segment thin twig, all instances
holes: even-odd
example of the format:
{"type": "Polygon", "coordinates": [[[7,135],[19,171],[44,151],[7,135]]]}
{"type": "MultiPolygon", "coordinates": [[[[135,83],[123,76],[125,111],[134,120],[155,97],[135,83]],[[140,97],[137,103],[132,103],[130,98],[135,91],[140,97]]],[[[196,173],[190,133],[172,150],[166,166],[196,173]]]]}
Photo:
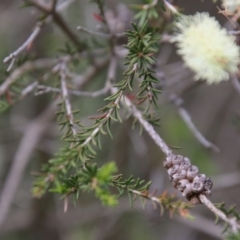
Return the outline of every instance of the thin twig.
{"type": "Polygon", "coordinates": [[[176,7],[174,6],[166,0],[163,0],[164,3],[166,7],[167,8],[174,14],[179,14],[179,13],[176,7]]]}
{"type": "Polygon", "coordinates": [[[98,36],[109,39],[115,37],[119,38],[120,37],[125,36],[125,33],[120,33],[110,34],[99,32],[97,32],[89,30],[88,29],[81,26],[78,26],[77,29],[79,31],[81,31],[89,34],[92,35],[98,36]]]}
{"type": "MultiPolygon", "coordinates": [[[[51,22],[52,19],[51,16],[48,16],[46,20],[41,22],[40,21],[36,23],[36,27],[35,25],[33,32],[31,34],[23,44],[16,50],[8,56],[4,58],[3,62],[5,63],[11,62],[7,70],[8,71],[10,71],[12,68],[14,64],[16,57],[22,52],[30,46],[39,34],[41,31],[44,24],[47,23],[51,22]]],[[[65,2],[59,5],[56,10],[57,11],[59,12],[64,10],[70,4],[76,0],[72,0],[67,2],[69,3],[67,5],[65,2]]],[[[55,9],[55,5],[57,2],[58,1],[54,1],[53,4],[54,9],[55,9]]]]}
{"type": "Polygon", "coordinates": [[[11,84],[18,80],[17,79],[27,72],[35,70],[51,68],[56,62],[56,60],[52,59],[40,59],[33,61],[29,61],[25,63],[18,68],[14,70],[2,84],[0,87],[0,96],[4,94],[11,84]]]}
{"type": "Polygon", "coordinates": [[[205,195],[201,194],[199,197],[199,198],[204,205],[217,216],[223,220],[224,221],[231,226],[233,233],[237,233],[240,229],[240,225],[237,223],[236,218],[229,218],[221,211],[214,206],[214,205],[205,195]]]}
{"type": "Polygon", "coordinates": [[[208,218],[201,215],[197,214],[194,213],[194,218],[196,219],[192,220],[186,219],[179,216],[175,216],[173,220],[176,220],[181,223],[186,225],[192,231],[193,229],[204,233],[207,234],[215,239],[222,239],[222,227],[218,225],[214,224],[214,222],[213,221],[208,219],[208,218]]]}
{"type": "Polygon", "coordinates": [[[151,8],[156,6],[158,2],[158,0],[153,0],[152,3],[143,5],[142,8],[143,10],[147,10],[151,8]]]}
{"type": "Polygon", "coordinates": [[[240,30],[236,31],[232,30],[227,32],[232,35],[236,35],[240,34],[240,30]]]}
{"type": "Polygon", "coordinates": [[[31,4],[44,13],[51,16],[52,18],[52,19],[71,41],[77,46],[79,50],[82,49],[82,44],[79,40],[77,36],[75,34],[68,26],[62,18],[60,14],[58,13],[58,9],[57,11],[53,11],[53,9],[48,7],[44,6],[38,2],[34,0],[28,0],[31,4]]]}
{"type": "MultiPolygon", "coordinates": [[[[68,93],[72,95],[85,97],[89,97],[94,98],[107,94],[110,88],[110,86],[106,86],[101,89],[93,92],[80,91],[74,90],[68,90],[68,93]]],[[[39,90],[41,90],[34,94],[36,95],[36,96],[51,92],[55,92],[60,93],[61,91],[61,89],[57,88],[55,88],[43,85],[39,85],[38,88],[39,90]]]]}
{"type": "MultiPolygon", "coordinates": [[[[167,156],[172,155],[172,151],[166,144],[160,136],[154,129],[152,125],[144,119],[140,111],[137,110],[137,109],[126,96],[122,98],[122,103],[126,106],[130,108],[134,117],[136,117],[141,124],[148,133],[153,140],[167,156]]],[[[112,95],[113,93],[114,95],[117,91],[117,89],[115,88],[111,88],[112,95]]]]}
{"type": "MultiPolygon", "coordinates": [[[[132,114],[140,123],[149,135],[165,154],[166,156],[170,156],[174,154],[172,152],[171,150],[166,144],[160,136],[154,129],[151,124],[148,123],[143,117],[141,113],[128,98],[123,96],[122,98],[122,102],[124,106],[125,106],[129,108],[132,114]]],[[[199,197],[200,201],[208,208],[219,217],[224,221],[229,224],[232,228],[233,232],[236,232],[240,227],[236,220],[237,219],[231,219],[227,217],[224,213],[215,207],[212,203],[205,195],[201,194],[199,197]]],[[[112,88],[111,91],[113,94],[117,92],[116,88],[112,88]]]]}
{"type": "Polygon", "coordinates": [[[53,20],[58,26],[65,34],[75,45],[78,49],[80,51],[82,51],[84,48],[83,44],[80,41],[77,36],[69,27],[58,12],[55,12],[52,14],[53,20]]]}
{"type": "Polygon", "coordinates": [[[170,101],[177,107],[179,115],[180,115],[183,120],[186,124],[189,129],[193,134],[198,141],[205,147],[211,149],[215,152],[219,152],[219,148],[205,138],[197,128],[194,124],[189,113],[187,111],[182,105],[183,105],[183,100],[175,95],[173,93],[170,97],[170,101]]]}
{"type": "Polygon", "coordinates": [[[67,86],[66,81],[67,77],[66,72],[66,63],[63,61],[60,65],[60,70],[61,84],[62,94],[65,104],[66,111],[67,113],[67,117],[69,121],[70,127],[72,131],[72,135],[73,133],[74,137],[77,133],[74,123],[74,119],[73,117],[71,104],[69,100],[69,98],[67,86]]]}
{"type": "Polygon", "coordinates": [[[22,90],[21,94],[21,98],[25,97],[26,96],[30,93],[35,90],[38,85],[38,81],[35,81],[22,90]]]}
{"type": "Polygon", "coordinates": [[[64,10],[69,6],[77,0],[67,0],[69,1],[65,1],[60,4],[56,7],[57,12],[60,12],[64,10]]]}
{"type": "MultiPolygon", "coordinates": [[[[108,70],[107,82],[109,82],[109,84],[115,79],[117,63],[117,60],[115,56],[111,56],[113,57],[111,58],[108,70]]],[[[100,130],[104,123],[108,120],[112,113],[114,109],[115,108],[111,108],[108,112],[106,116],[105,117],[105,121],[100,123],[96,129],[94,129],[94,130],[90,136],[81,144],[81,148],[82,147],[88,144],[95,136],[100,130]]],[[[114,102],[113,105],[116,106],[118,105],[122,97],[123,93],[123,91],[121,91],[118,97],[114,102]]]]}
{"type": "Polygon", "coordinates": [[[175,40],[173,35],[165,34],[164,33],[161,37],[160,42],[161,43],[167,42],[168,43],[173,43],[175,40]]]}
{"type": "Polygon", "coordinates": [[[0,226],[1,226],[8,212],[13,199],[17,189],[22,177],[24,170],[25,169],[34,149],[47,129],[49,125],[50,120],[54,115],[55,104],[51,104],[43,113],[30,124],[23,137],[17,150],[13,160],[12,165],[4,184],[3,188],[1,192],[0,207],[0,226]]]}
{"type": "Polygon", "coordinates": [[[11,59],[11,62],[7,70],[8,71],[10,71],[14,64],[15,59],[17,55],[18,55],[30,46],[31,43],[33,42],[40,32],[42,27],[42,23],[40,22],[38,22],[32,33],[29,37],[17,50],[12,53],[2,61],[5,63],[8,63],[11,59]]]}
{"type": "Polygon", "coordinates": [[[144,194],[143,192],[132,189],[128,189],[128,191],[133,193],[134,194],[139,195],[137,196],[143,197],[152,201],[153,202],[157,203],[161,205],[162,205],[161,199],[153,196],[151,196],[148,194],[149,195],[144,195],[144,194]]]}
{"type": "Polygon", "coordinates": [[[52,7],[51,5],[52,11],[56,11],[57,0],[52,0],[52,7]]]}

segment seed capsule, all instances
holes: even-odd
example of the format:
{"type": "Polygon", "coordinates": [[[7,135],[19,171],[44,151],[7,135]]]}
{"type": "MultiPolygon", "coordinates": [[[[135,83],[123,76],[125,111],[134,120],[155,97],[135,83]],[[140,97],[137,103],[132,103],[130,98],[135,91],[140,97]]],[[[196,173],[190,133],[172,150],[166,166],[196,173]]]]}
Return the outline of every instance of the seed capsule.
{"type": "Polygon", "coordinates": [[[169,168],[173,166],[172,159],[171,157],[167,157],[164,162],[163,164],[165,168],[169,168]]]}
{"type": "Polygon", "coordinates": [[[211,195],[212,182],[210,178],[207,178],[205,174],[200,174],[198,173],[198,169],[196,166],[192,165],[189,159],[185,157],[178,155],[171,155],[166,158],[163,164],[165,168],[166,168],[170,179],[175,188],[176,188],[181,192],[183,196],[189,200],[194,201],[194,203],[200,203],[200,200],[198,198],[199,194],[211,195]]]}
{"type": "Polygon", "coordinates": [[[187,176],[186,174],[187,179],[191,180],[189,181],[193,180],[198,173],[198,168],[195,166],[191,166],[190,169],[187,170],[187,176]]]}
{"type": "Polygon", "coordinates": [[[169,177],[173,177],[171,176],[176,173],[179,169],[179,165],[174,165],[173,167],[169,168],[167,172],[168,172],[169,177]]]}
{"type": "Polygon", "coordinates": [[[179,191],[183,192],[186,187],[186,185],[190,182],[186,179],[184,179],[180,180],[177,184],[177,186],[176,186],[179,191]]]}
{"type": "Polygon", "coordinates": [[[184,162],[180,165],[181,169],[188,170],[191,166],[191,164],[187,162],[184,162]]]}
{"type": "Polygon", "coordinates": [[[206,180],[206,175],[204,174],[198,174],[194,177],[193,181],[200,181],[205,182],[206,180]]]}
{"type": "Polygon", "coordinates": [[[184,157],[184,162],[185,164],[189,164],[190,166],[191,163],[189,159],[190,158],[184,157]]]}
{"type": "Polygon", "coordinates": [[[211,190],[213,185],[213,184],[210,178],[206,178],[205,182],[204,183],[204,188],[207,190],[211,190]]]}
{"type": "Polygon", "coordinates": [[[172,177],[172,182],[175,187],[176,187],[177,184],[179,180],[181,180],[185,178],[185,175],[180,172],[175,173],[172,177]]]}
{"type": "Polygon", "coordinates": [[[182,193],[182,195],[188,199],[188,200],[192,200],[191,199],[194,194],[192,190],[192,185],[193,184],[189,183],[185,185],[187,186],[186,187],[182,193]]]}
{"type": "Polygon", "coordinates": [[[172,159],[172,163],[175,165],[179,165],[183,163],[183,157],[179,155],[177,155],[172,159]]]}
{"type": "Polygon", "coordinates": [[[194,193],[199,193],[203,192],[204,187],[204,183],[201,181],[194,181],[192,184],[192,189],[194,193]]]}

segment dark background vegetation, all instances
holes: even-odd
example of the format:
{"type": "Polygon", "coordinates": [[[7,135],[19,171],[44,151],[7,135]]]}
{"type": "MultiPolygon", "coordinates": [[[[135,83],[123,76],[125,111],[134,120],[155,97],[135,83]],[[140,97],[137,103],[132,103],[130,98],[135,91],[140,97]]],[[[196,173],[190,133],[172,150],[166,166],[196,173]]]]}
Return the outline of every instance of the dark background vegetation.
{"type": "MultiPolygon", "coordinates": [[[[63,203],[56,195],[49,193],[41,199],[33,199],[30,192],[34,176],[30,173],[39,171],[41,163],[46,162],[63,145],[57,124],[53,121],[47,132],[41,139],[30,159],[12,203],[11,208],[3,225],[0,230],[0,239],[13,240],[43,240],[75,240],[79,239],[100,240],[146,239],[183,240],[217,239],[221,232],[222,228],[214,223],[214,216],[202,206],[198,206],[190,211],[195,217],[195,221],[185,220],[177,216],[170,218],[167,211],[161,218],[158,211],[149,202],[144,211],[138,199],[130,209],[127,195],[119,199],[119,206],[112,209],[103,207],[93,194],[82,194],[75,208],[70,202],[68,213],[63,213],[63,203]]],[[[189,157],[201,170],[212,178],[214,185],[211,199],[214,203],[224,201],[228,204],[235,204],[240,206],[240,193],[239,189],[240,177],[240,150],[240,129],[233,123],[240,112],[239,103],[240,97],[230,82],[223,82],[217,85],[207,85],[206,83],[193,81],[193,75],[188,69],[184,68],[180,58],[176,56],[175,49],[170,43],[163,43],[160,48],[157,58],[156,70],[165,86],[159,100],[159,114],[161,118],[161,127],[156,128],[169,145],[181,148],[175,152],[189,157]],[[220,153],[215,153],[201,146],[179,116],[176,107],[169,101],[168,92],[176,93],[184,99],[184,106],[188,110],[200,132],[220,149],[220,153]]],[[[107,161],[115,160],[120,171],[126,178],[130,175],[152,181],[151,192],[156,190],[159,194],[166,191],[182,198],[178,192],[173,188],[162,165],[164,157],[160,150],[144,132],[140,137],[138,128],[131,130],[131,120],[126,120],[121,124],[116,122],[113,126],[113,141],[108,137],[104,137],[102,142],[103,150],[97,155],[97,161],[100,165],[107,161]]],[[[8,174],[11,164],[24,132],[28,130],[29,125],[46,107],[52,100],[51,93],[39,96],[30,96],[18,103],[1,115],[0,122],[0,190],[8,174]]],[[[18,9],[23,1],[17,0],[0,0],[0,57],[1,61],[23,43],[33,29],[38,15],[34,9],[30,8],[18,9]]],[[[58,28],[52,22],[41,32],[28,53],[34,57],[55,57],[67,40],[58,28]]],[[[98,23],[92,14],[97,11],[96,6],[86,1],[77,0],[61,14],[75,32],[76,26],[81,25],[93,30],[98,23]]],[[[229,25],[228,20],[218,13],[216,6],[210,1],[198,1],[178,0],[173,3],[183,9],[185,14],[193,14],[197,11],[206,11],[217,17],[222,24],[229,25]]],[[[82,98],[74,98],[74,106],[79,108],[85,121],[104,105],[103,96],[96,99],[82,98]]],[[[83,89],[89,91],[101,88],[105,80],[107,68],[103,68],[83,89]]],[[[137,1],[119,1],[106,1],[107,6],[113,7],[117,4],[137,3],[137,1]]],[[[122,79],[122,68],[119,67],[117,79],[122,79]]],[[[86,35],[82,33],[77,33],[82,40],[87,39],[86,35]]],[[[39,76],[33,72],[30,77],[33,81],[39,76]]],[[[1,63],[0,68],[5,70],[8,66],[1,63]]],[[[2,74],[0,82],[5,80],[2,74]]]]}

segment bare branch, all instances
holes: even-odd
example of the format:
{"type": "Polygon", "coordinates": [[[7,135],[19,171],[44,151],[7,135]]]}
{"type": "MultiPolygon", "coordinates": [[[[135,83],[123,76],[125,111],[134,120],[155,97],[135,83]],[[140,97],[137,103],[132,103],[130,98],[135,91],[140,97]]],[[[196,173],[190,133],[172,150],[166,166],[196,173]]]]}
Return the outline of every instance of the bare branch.
{"type": "MultiPolygon", "coordinates": [[[[115,56],[111,56],[113,57],[111,58],[108,70],[107,83],[107,84],[114,80],[115,78],[117,64],[117,60],[115,56]]],[[[111,115],[114,109],[115,108],[111,108],[108,112],[106,116],[105,117],[105,121],[100,123],[100,124],[92,133],[81,145],[81,147],[87,145],[94,137],[100,130],[102,126],[108,119],[111,115]]],[[[122,90],[118,97],[114,102],[114,105],[117,106],[122,98],[123,93],[122,90]]]]}
{"type": "MultiPolygon", "coordinates": [[[[68,90],[68,93],[72,95],[85,97],[89,97],[94,98],[107,94],[110,89],[110,87],[108,84],[101,89],[93,92],[89,92],[73,90],[68,90]]],[[[34,94],[36,95],[36,96],[51,92],[61,93],[61,89],[57,88],[55,88],[43,85],[38,85],[38,89],[41,90],[34,94]]]]}
{"type": "Polygon", "coordinates": [[[240,225],[237,223],[236,218],[228,218],[223,212],[216,208],[213,204],[205,195],[201,194],[199,197],[202,203],[211,211],[217,216],[223,220],[224,221],[231,226],[233,233],[237,233],[240,228],[240,225]]]}
{"type": "Polygon", "coordinates": [[[175,40],[173,35],[165,34],[164,34],[161,36],[160,43],[168,42],[169,43],[173,43],[175,40]]]}
{"type": "Polygon", "coordinates": [[[57,8],[57,12],[60,12],[64,10],[69,6],[77,0],[67,0],[69,1],[65,1],[58,5],[57,8]]]}
{"type": "Polygon", "coordinates": [[[7,70],[8,71],[10,71],[16,56],[18,55],[28,47],[29,47],[29,45],[33,42],[40,32],[42,27],[42,23],[40,22],[39,21],[36,25],[36,26],[34,30],[27,40],[15,51],[12,53],[2,61],[5,63],[8,63],[11,59],[12,61],[12,62],[7,70]]]}
{"type": "MultiPolygon", "coordinates": [[[[123,96],[122,100],[123,104],[124,105],[128,107],[132,113],[132,114],[140,123],[149,135],[165,154],[166,156],[170,156],[174,154],[172,152],[171,150],[166,144],[160,136],[154,129],[151,124],[148,123],[143,117],[141,113],[131,102],[128,98],[123,96]]],[[[233,232],[236,232],[240,227],[236,220],[237,219],[230,219],[221,211],[215,207],[212,203],[205,195],[201,194],[199,196],[199,200],[208,208],[220,218],[227,223],[232,227],[233,232]]],[[[111,90],[113,94],[117,92],[117,90],[113,88],[111,90]]]]}
{"type": "Polygon", "coordinates": [[[12,84],[20,77],[27,72],[35,70],[51,68],[56,62],[57,61],[53,59],[49,59],[45,58],[47,59],[40,59],[33,61],[29,61],[25,63],[18,68],[13,71],[8,78],[4,81],[0,87],[0,96],[4,94],[5,92],[9,87],[12,84]]]}
{"type": "Polygon", "coordinates": [[[236,35],[240,34],[240,30],[234,31],[236,30],[231,30],[227,32],[232,35],[236,35]]]}
{"type": "Polygon", "coordinates": [[[143,10],[147,10],[151,8],[156,6],[158,2],[158,0],[153,0],[152,3],[143,5],[142,8],[143,10]]]}
{"type": "Polygon", "coordinates": [[[69,121],[69,122],[73,135],[76,135],[77,133],[76,129],[74,125],[74,120],[72,112],[72,108],[69,99],[68,91],[66,81],[67,77],[66,72],[66,62],[62,62],[61,64],[60,62],[60,72],[61,82],[62,94],[65,104],[66,111],[67,113],[67,117],[69,121]]]}
{"type": "Polygon", "coordinates": [[[203,146],[212,150],[215,152],[219,152],[219,148],[205,138],[200,132],[197,128],[192,121],[191,117],[185,108],[183,108],[183,100],[175,95],[173,93],[170,97],[171,102],[177,107],[179,115],[180,115],[183,120],[186,124],[190,131],[192,132],[195,137],[203,146]]]}
{"type": "Polygon", "coordinates": [[[163,0],[164,3],[167,9],[168,9],[174,14],[179,14],[179,13],[176,7],[174,6],[166,0],[163,0]]]}
{"type": "MultiPolygon", "coordinates": [[[[172,151],[166,144],[160,136],[154,129],[152,125],[144,119],[140,111],[138,111],[136,107],[135,107],[127,97],[124,97],[123,99],[123,103],[128,107],[131,109],[132,113],[137,119],[141,124],[146,131],[153,140],[167,156],[172,155],[172,151]]],[[[117,91],[114,89],[112,89],[113,94],[115,92],[117,91]]]]}
{"type": "Polygon", "coordinates": [[[33,91],[35,90],[38,85],[38,81],[35,81],[22,90],[21,94],[21,98],[22,98],[26,96],[33,91]]]}
{"type": "MultiPolygon", "coordinates": [[[[41,22],[40,21],[36,23],[36,26],[35,26],[33,31],[26,41],[16,50],[8,56],[4,58],[3,62],[5,63],[11,62],[7,70],[8,71],[10,71],[12,68],[14,64],[16,57],[17,56],[31,45],[41,31],[44,24],[47,23],[51,22],[52,19],[51,16],[48,16],[46,20],[41,22]]],[[[76,0],[70,0],[72,1],[65,2],[59,5],[56,10],[59,12],[64,10],[67,7],[73,2],[76,0]]],[[[53,9],[55,9],[55,4],[58,2],[54,0],[53,5],[53,9]]]]}
{"type": "Polygon", "coordinates": [[[61,89],[59,88],[55,88],[48,86],[42,85],[38,85],[37,88],[38,90],[35,94],[35,96],[37,96],[51,92],[61,93],[61,89]]]}
{"type": "Polygon", "coordinates": [[[217,239],[222,239],[222,227],[213,223],[213,221],[209,220],[209,219],[198,214],[198,215],[194,213],[194,218],[196,219],[192,220],[186,219],[176,215],[174,219],[181,223],[185,224],[187,226],[192,229],[194,229],[209,235],[217,239]]]}
{"type": "Polygon", "coordinates": [[[98,32],[93,31],[89,30],[88,29],[81,26],[78,26],[77,29],[79,31],[81,31],[91,35],[99,36],[105,38],[109,39],[115,37],[120,37],[125,36],[125,33],[121,33],[109,34],[98,32]]]}
{"type": "Polygon", "coordinates": [[[3,188],[1,192],[0,211],[0,226],[1,226],[8,212],[13,199],[17,189],[22,177],[24,171],[29,161],[33,151],[36,146],[47,129],[48,128],[50,119],[54,116],[55,105],[50,105],[43,113],[30,124],[23,137],[17,150],[13,160],[12,165],[5,182],[3,188]]]}
{"type": "Polygon", "coordinates": [[[51,8],[53,12],[56,11],[57,0],[52,0],[52,4],[51,8]]]}
{"type": "Polygon", "coordinates": [[[52,16],[53,18],[53,20],[63,32],[76,46],[78,49],[79,50],[83,50],[83,45],[79,40],[77,36],[69,27],[58,12],[54,12],[52,16]]]}

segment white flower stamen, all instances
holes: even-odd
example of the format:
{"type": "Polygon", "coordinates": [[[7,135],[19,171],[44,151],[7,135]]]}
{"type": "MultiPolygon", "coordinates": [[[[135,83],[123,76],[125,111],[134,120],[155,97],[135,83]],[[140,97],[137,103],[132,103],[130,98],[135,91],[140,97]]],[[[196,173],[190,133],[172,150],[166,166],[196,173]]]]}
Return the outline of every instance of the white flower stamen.
{"type": "Polygon", "coordinates": [[[213,83],[217,83],[223,80],[229,80],[229,73],[235,73],[238,69],[238,64],[240,63],[239,48],[234,41],[234,37],[229,35],[226,30],[222,28],[215,18],[209,16],[208,13],[197,13],[193,16],[182,16],[176,24],[176,27],[178,31],[175,40],[179,49],[178,52],[182,57],[186,65],[196,73],[195,80],[204,79],[210,84],[213,83]]]}

